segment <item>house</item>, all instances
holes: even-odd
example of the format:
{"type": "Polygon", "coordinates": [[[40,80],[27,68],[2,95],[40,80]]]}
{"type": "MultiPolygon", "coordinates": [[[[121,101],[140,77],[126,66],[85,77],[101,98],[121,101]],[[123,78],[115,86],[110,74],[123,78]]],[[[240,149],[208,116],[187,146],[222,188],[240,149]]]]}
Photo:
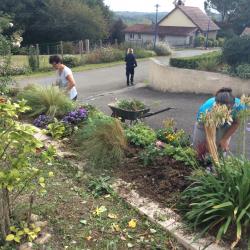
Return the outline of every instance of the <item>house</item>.
{"type": "Polygon", "coordinates": [[[241,36],[246,36],[244,35],[250,36],[250,27],[246,27],[242,33],[241,36]]]}
{"type": "MultiPolygon", "coordinates": [[[[203,12],[197,7],[185,6],[182,4],[176,6],[173,10],[158,22],[157,27],[157,35],[156,40],[162,42],[167,41],[172,47],[179,46],[193,46],[195,38],[201,34],[206,36],[208,34],[208,39],[216,39],[217,34],[219,27],[203,12]]],[[[129,42],[144,43],[153,43],[155,38],[155,31],[156,27],[155,25],[135,24],[135,25],[128,27],[124,30],[125,34],[125,41],[129,42]]]]}

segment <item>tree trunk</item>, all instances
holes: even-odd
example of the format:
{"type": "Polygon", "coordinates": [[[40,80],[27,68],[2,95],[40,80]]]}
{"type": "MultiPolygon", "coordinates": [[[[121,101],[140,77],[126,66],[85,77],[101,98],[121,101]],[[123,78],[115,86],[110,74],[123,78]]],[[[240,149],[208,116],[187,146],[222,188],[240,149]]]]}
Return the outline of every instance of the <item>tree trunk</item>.
{"type": "Polygon", "coordinates": [[[0,191],[0,213],[1,231],[1,239],[2,237],[4,241],[9,232],[10,224],[10,219],[9,198],[9,194],[7,189],[5,188],[1,188],[0,191]]]}

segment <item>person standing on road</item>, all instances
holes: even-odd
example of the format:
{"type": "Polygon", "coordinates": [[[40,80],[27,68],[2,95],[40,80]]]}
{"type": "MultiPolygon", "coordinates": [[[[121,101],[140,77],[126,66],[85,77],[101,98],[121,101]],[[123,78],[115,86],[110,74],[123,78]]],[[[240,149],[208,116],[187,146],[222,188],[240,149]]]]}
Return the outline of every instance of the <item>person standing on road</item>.
{"type": "Polygon", "coordinates": [[[62,60],[60,56],[56,55],[53,55],[49,57],[49,62],[52,66],[57,72],[57,78],[56,85],[60,86],[58,87],[62,89],[63,89],[69,94],[69,98],[74,101],[76,101],[77,97],[77,93],[75,81],[71,69],[62,63],[62,60]]]}
{"type": "Polygon", "coordinates": [[[217,91],[216,96],[207,100],[199,109],[197,116],[197,120],[195,124],[194,130],[193,141],[193,146],[196,150],[198,154],[199,158],[203,159],[208,151],[205,131],[204,124],[200,120],[201,114],[212,109],[212,107],[216,104],[226,105],[231,111],[232,115],[233,121],[231,125],[227,124],[227,123],[216,129],[216,143],[218,148],[225,152],[229,151],[229,146],[231,137],[236,131],[240,123],[238,115],[240,111],[245,109],[245,105],[242,104],[239,98],[235,98],[232,93],[232,88],[222,88],[217,91]]]}
{"type": "Polygon", "coordinates": [[[126,55],[125,59],[126,65],[126,72],[127,82],[127,86],[132,85],[134,85],[134,70],[136,66],[137,68],[137,62],[133,53],[133,49],[131,48],[129,48],[126,55]]]}

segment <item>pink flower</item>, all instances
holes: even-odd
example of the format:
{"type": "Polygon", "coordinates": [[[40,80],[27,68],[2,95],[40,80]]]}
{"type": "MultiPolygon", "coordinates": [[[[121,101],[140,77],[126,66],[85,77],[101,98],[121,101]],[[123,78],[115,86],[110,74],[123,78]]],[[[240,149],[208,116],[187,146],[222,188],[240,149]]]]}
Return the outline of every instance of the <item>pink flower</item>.
{"type": "Polygon", "coordinates": [[[161,148],[165,147],[165,144],[161,141],[157,141],[156,143],[156,147],[161,148]]]}

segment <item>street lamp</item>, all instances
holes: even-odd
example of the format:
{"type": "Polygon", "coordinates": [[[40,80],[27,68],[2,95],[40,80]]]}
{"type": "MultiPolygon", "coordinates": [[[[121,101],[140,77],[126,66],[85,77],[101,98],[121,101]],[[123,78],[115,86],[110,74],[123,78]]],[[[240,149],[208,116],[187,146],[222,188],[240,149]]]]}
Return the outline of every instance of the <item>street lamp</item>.
{"type": "Polygon", "coordinates": [[[208,36],[210,28],[210,23],[211,21],[210,16],[208,16],[209,18],[207,30],[206,37],[206,46],[205,46],[207,50],[208,46],[208,36]]]}
{"type": "Polygon", "coordinates": [[[155,50],[157,37],[158,31],[158,8],[161,6],[158,4],[155,5],[156,9],[156,14],[155,27],[154,34],[155,32],[154,43],[154,48],[155,50]]]}

